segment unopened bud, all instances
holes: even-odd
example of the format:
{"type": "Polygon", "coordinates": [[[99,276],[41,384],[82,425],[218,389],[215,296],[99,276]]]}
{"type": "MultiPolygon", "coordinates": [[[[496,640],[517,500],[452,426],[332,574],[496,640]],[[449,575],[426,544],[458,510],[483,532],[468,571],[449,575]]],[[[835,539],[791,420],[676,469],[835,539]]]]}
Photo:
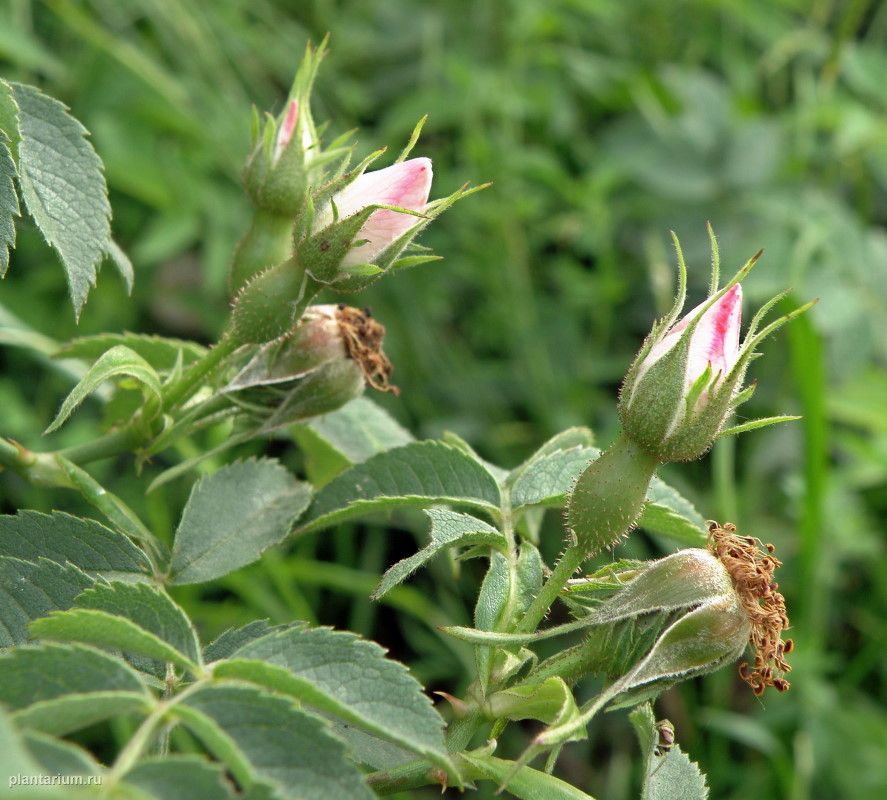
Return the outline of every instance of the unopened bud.
{"type": "MultiPolygon", "coordinates": [[[[745,372],[757,345],[769,334],[794,316],[810,307],[810,303],[779,319],[757,332],[757,327],[764,315],[785,293],[776,296],[755,316],[745,339],[740,343],[742,290],[740,284],[759,258],[761,250],[751,258],[722,289],[718,289],[719,257],[715,237],[709,228],[712,244],[712,274],[710,297],[677,321],[686,296],[686,270],[679,244],[675,236],[680,268],[679,292],[675,305],[665,319],[655,325],[626,376],[620,396],[619,413],[626,433],[642,447],[661,461],[691,460],[702,456],[725,430],[725,424],[738,406],[750,398],[754,387],[742,388],[745,372]]],[[[788,419],[783,416],[743,424],[736,429],[748,430],[788,419]]]]}

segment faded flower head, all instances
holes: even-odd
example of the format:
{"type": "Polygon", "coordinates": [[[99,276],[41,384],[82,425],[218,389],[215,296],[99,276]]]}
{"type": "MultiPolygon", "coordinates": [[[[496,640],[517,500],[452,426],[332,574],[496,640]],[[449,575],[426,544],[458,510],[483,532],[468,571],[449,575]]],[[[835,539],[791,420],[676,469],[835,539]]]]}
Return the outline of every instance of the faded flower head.
{"type": "Polygon", "coordinates": [[[767,553],[761,553],[761,546],[755,538],[736,536],[736,527],[729,522],[720,527],[715,521],[709,526],[709,547],[729,573],[741,605],[748,616],[751,626],[749,644],[755,654],[752,668],[746,661],[739,665],[739,674],[752,688],[756,695],[761,695],[769,685],[781,692],[789,688],[790,683],[782,676],[791,669],[784,657],[794,648],[792,639],[782,640],[782,632],[790,626],[784,599],[773,579],[775,570],[782,565],[774,556],[773,544],[762,545],[767,553]]]}
{"type": "Polygon", "coordinates": [[[224,389],[231,401],[252,416],[264,421],[265,429],[270,431],[338,408],[361,394],[366,384],[384,391],[399,392],[389,381],[393,367],[382,349],[385,327],[371,317],[369,309],[359,309],[340,304],[310,306],[286,338],[260,346],[246,364],[224,389]]]}

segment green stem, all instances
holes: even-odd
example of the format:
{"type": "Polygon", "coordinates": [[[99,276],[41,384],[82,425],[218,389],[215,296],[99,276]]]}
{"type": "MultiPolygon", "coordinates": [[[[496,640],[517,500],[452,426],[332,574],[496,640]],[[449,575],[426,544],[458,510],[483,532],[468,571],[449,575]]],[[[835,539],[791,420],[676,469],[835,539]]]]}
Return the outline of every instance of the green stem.
{"type": "Polygon", "coordinates": [[[202,358],[190,365],[182,377],[165,392],[164,401],[164,407],[167,411],[171,410],[187,401],[193,394],[200,383],[229,356],[239,347],[237,342],[232,336],[223,336],[221,340],[202,358]]]}
{"type": "Polygon", "coordinates": [[[440,784],[441,770],[423,758],[386,770],[382,770],[368,774],[365,779],[376,795],[389,795],[436,783],[440,784]]]}
{"type": "Polygon", "coordinates": [[[197,681],[181,692],[171,698],[159,701],[157,705],[143,721],[132,737],[119,754],[103,782],[102,787],[105,792],[116,784],[131,770],[146,751],[155,737],[157,729],[163,722],[170,709],[209,683],[211,679],[203,679],[197,681]]]}
{"type": "Polygon", "coordinates": [[[137,449],[144,441],[144,426],[128,424],[90,441],[59,450],[57,454],[76,464],[83,464],[119,455],[137,449]]]}
{"type": "Polygon", "coordinates": [[[479,710],[469,712],[463,717],[454,720],[448,727],[446,740],[447,751],[451,753],[460,752],[467,749],[473,736],[487,720],[486,716],[479,710]]]}
{"type": "Polygon", "coordinates": [[[138,517],[120,498],[108,491],[84,470],[58,453],[35,453],[10,441],[0,438],[0,466],[11,468],[35,486],[47,488],[65,488],[77,490],[85,500],[100,510],[110,522],[123,532],[145,545],[155,578],[161,574],[158,565],[162,560],[160,544],[138,517]]]}
{"type": "Polygon", "coordinates": [[[585,560],[585,554],[583,548],[579,546],[569,548],[565,551],[551,574],[515,629],[515,633],[528,633],[533,632],[545,616],[569,580],[585,560]]]}

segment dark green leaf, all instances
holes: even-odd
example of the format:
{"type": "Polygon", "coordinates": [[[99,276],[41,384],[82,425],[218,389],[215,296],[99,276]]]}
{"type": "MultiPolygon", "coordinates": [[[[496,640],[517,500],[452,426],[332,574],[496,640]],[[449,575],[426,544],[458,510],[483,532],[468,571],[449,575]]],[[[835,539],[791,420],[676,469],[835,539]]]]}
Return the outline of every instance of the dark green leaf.
{"type": "Polygon", "coordinates": [[[550,439],[544,444],[525,461],[511,472],[508,479],[509,484],[513,484],[523,473],[526,469],[537,461],[545,457],[556,453],[560,451],[571,450],[575,448],[591,448],[594,444],[594,435],[590,428],[584,427],[572,427],[561,432],[550,439]]]}
{"type": "MultiPolygon", "coordinates": [[[[506,792],[522,800],[595,800],[589,795],[584,793],[567,783],[553,776],[522,765],[510,778],[506,792]]],[[[501,784],[514,770],[515,762],[476,753],[463,753],[459,756],[486,777],[501,784]]]]}
{"type": "Polygon", "coordinates": [[[419,684],[400,663],[384,658],[385,651],[373,642],[362,639],[354,634],[327,629],[300,627],[270,633],[244,646],[233,655],[231,659],[256,659],[265,664],[249,661],[220,662],[215,669],[215,676],[231,676],[253,681],[293,695],[318,709],[442,764],[447,763],[442,731],[443,723],[419,684]],[[275,669],[269,672],[266,665],[273,665],[275,669]]]}
{"type": "Polygon", "coordinates": [[[124,715],[146,716],[154,709],[153,700],[140,693],[121,691],[97,691],[88,693],[67,693],[51,699],[35,703],[14,713],[13,717],[20,728],[27,728],[53,735],[62,736],[106,720],[124,715]]]}
{"type": "Polygon", "coordinates": [[[86,129],[68,113],[64,105],[31,86],[12,84],[19,108],[21,140],[18,146],[20,184],[25,204],[48,243],[58,251],[64,265],[75,313],[78,317],[91,286],[95,285],[97,269],[110,243],[110,209],[101,161],[85,137],[86,129]]]}
{"type": "Polygon", "coordinates": [[[9,249],[15,247],[16,233],[13,217],[21,215],[15,181],[18,174],[15,159],[17,144],[20,140],[19,127],[19,111],[12,88],[6,81],[0,79],[0,278],[4,277],[9,261],[9,249]]]}
{"type": "Polygon", "coordinates": [[[77,608],[57,613],[32,623],[31,629],[37,636],[66,641],[78,641],[139,654],[163,661],[171,661],[193,672],[198,668],[200,652],[196,633],[184,612],[166,593],[143,582],[137,583],[114,582],[109,585],[96,585],[79,596],[76,602],[77,608]]]}
{"type": "Polygon", "coordinates": [[[80,358],[92,362],[97,360],[106,352],[114,347],[122,345],[137,353],[157,371],[167,371],[172,369],[181,355],[183,363],[187,365],[201,357],[207,352],[205,348],[193,342],[150,335],[131,333],[118,334],[109,333],[77,338],[63,346],[55,355],[61,358],[80,358]]]}
{"type": "Polygon", "coordinates": [[[467,441],[463,439],[457,434],[451,431],[445,431],[441,438],[442,442],[461,450],[481,465],[491,474],[498,484],[504,484],[509,475],[508,471],[482,458],[467,441]]]}
{"type": "Polygon", "coordinates": [[[0,700],[15,710],[64,697],[100,693],[121,693],[140,697],[143,703],[150,702],[151,697],[137,673],[120,659],[93,648],[81,645],[44,644],[16,648],[0,658],[0,700]]]}
{"type": "MultiPolygon", "coordinates": [[[[512,599],[511,577],[507,558],[497,551],[493,551],[490,561],[490,565],[479,592],[474,614],[476,628],[485,631],[501,631],[512,599]]],[[[475,648],[475,654],[478,676],[484,689],[489,681],[492,667],[493,648],[480,646],[475,648]]]]}
{"type": "Polygon", "coordinates": [[[375,598],[381,597],[392,588],[406,579],[413,572],[446,548],[476,545],[490,545],[504,550],[506,546],[504,536],[494,527],[469,515],[444,509],[429,509],[425,511],[431,522],[431,542],[424,548],[412,556],[397,563],[388,569],[373,594],[375,598]]]}
{"type": "Polygon", "coordinates": [[[362,764],[368,765],[374,769],[389,769],[416,760],[415,752],[402,748],[383,738],[371,735],[351,724],[332,718],[330,722],[332,730],[344,740],[352,753],[352,757],[362,764]]]}
{"type": "Polygon", "coordinates": [[[109,579],[127,576],[147,575],[150,571],[147,555],[121,533],[107,528],[97,521],[75,517],[55,510],[49,515],[24,509],[14,516],[0,516],[0,556],[8,556],[35,563],[41,556],[64,565],[68,561],[93,577],[100,576],[109,579]]]}
{"type": "Polygon", "coordinates": [[[560,506],[565,503],[567,493],[579,475],[592,460],[598,457],[600,451],[595,448],[575,446],[569,449],[548,451],[529,463],[514,482],[511,493],[512,507],[516,509],[530,505],[560,506]]]}
{"type": "Polygon", "coordinates": [[[96,775],[100,773],[102,768],[88,751],[70,742],[41,733],[29,731],[24,734],[25,742],[32,756],[48,775],[96,775]]]}
{"type": "MultiPolygon", "coordinates": [[[[14,217],[20,216],[20,209],[14,180],[17,174],[16,167],[8,145],[8,140],[4,133],[0,132],[0,277],[4,276],[7,270],[9,262],[9,250],[15,246],[16,236],[14,217]]],[[[0,96],[3,90],[0,86],[0,96]]]]}
{"type": "Polygon", "coordinates": [[[411,442],[414,438],[383,409],[365,397],[358,397],[336,411],[317,417],[308,422],[293,429],[295,437],[304,453],[312,482],[317,486],[322,486],[347,467],[364,461],[376,454],[411,442]]]}
{"type": "Polygon", "coordinates": [[[93,583],[91,578],[72,565],[64,564],[41,558],[34,563],[7,557],[0,557],[0,648],[26,643],[31,637],[27,624],[53,611],[69,608],[76,597],[93,583]]]}
{"type": "Polygon", "coordinates": [[[85,398],[99,387],[104,381],[124,376],[135,379],[141,387],[146,400],[152,400],[158,408],[162,400],[160,380],[156,372],[146,360],[125,345],[117,345],[106,352],[94,363],[64,401],[56,417],[44,433],[53,432],[61,426],[85,398]]]}
{"type": "Polygon", "coordinates": [[[434,441],[413,443],[381,453],[341,474],[318,493],[299,529],[300,532],[319,529],[343,520],[403,505],[424,506],[442,502],[465,504],[498,511],[501,500],[499,488],[494,478],[482,465],[459,449],[434,441]]]}
{"type": "Polygon", "coordinates": [[[250,460],[223,467],[210,476],[201,479],[193,489],[176,534],[170,571],[171,582],[177,584],[195,583],[214,579],[258,559],[262,552],[288,536],[294,522],[310,501],[311,489],[308,484],[295,480],[283,466],[272,460],[250,460]]]}
{"type": "Polygon", "coordinates": [[[14,89],[8,82],[0,78],[0,129],[7,138],[11,152],[15,155],[18,143],[21,139],[18,102],[16,102],[14,89]]]}
{"type": "Polygon", "coordinates": [[[225,777],[223,767],[200,756],[171,754],[161,758],[157,757],[143,759],[122,778],[125,784],[131,785],[159,800],[224,800],[233,796],[231,787],[225,777]]]}
{"type": "Polygon", "coordinates": [[[526,611],[541,589],[544,575],[544,565],[538,549],[531,543],[525,541],[521,545],[516,571],[515,608],[512,614],[522,614],[526,611]]]}
{"type": "Polygon", "coordinates": [[[225,762],[240,783],[248,788],[257,776],[275,783],[282,797],[304,800],[329,800],[334,797],[352,800],[369,800],[373,797],[355,766],[349,760],[343,743],[332,735],[322,720],[297,708],[290,700],[269,694],[248,686],[216,685],[200,688],[170,710],[219,758],[225,762]]]}
{"type": "Polygon", "coordinates": [[[237,628],[229,628],[204,648],[203,658],[205,663],[210,663],[228,657],[241,647],[251,641],[264,635],[270,631],[278,629],[270,626],[268,620],[257,620],[237,628]]]}

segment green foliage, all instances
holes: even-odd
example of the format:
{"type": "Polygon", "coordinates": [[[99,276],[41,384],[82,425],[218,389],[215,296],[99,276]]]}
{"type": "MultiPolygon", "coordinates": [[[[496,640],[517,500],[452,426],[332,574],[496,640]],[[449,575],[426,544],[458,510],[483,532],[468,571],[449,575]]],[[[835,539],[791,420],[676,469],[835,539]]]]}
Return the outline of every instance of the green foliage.
{"type": "Polygon", "coordinates": [[[86,129],[68,114],[63,104],[30,86],[13,84],[13,96],[18,106],[18,131],[4,130],[11,141],[17,139],[18,176],[23,201],[47,242],[57,250],[65,269],[74,310],[78,318],[91,286],[95,285],[97,268],[110,246],[110,207],[101,162],[92,147],[85,139],[86,129]]]}
{"type": "Polygon", "coordinates": [[[289,533],[293,523],[308,505],[312,492],[308,484],[294,480],[284,467],[270,460],[240,462],[227,466],[195,484],[177,531],[170,569],[170,582],[182,584],[201,582],[222,576],[257,559],[263,551],[283,540],[289,533]]]}
{"type": "Polygon", "coordinates": [[[634,726],[644,758],[644,780],[642,800],[705,800],[708,796],[708,788],[698,766],[689,760],[686,754],[682,752],[679,745],[669,743],[667,748],[660,747],[660,737],[650,703],[644,703],[629,714],[629,718],[634,726]]]}
{"type": "Polygon", "coordinates": [[[105,352],[88,371],[64,401],[57,415],[45,432],[50,433],[58,429],[70,416],[79,404],[104,381],[121,376],[130,377],[137,383],[144,393],[146,400],[153,401],[153,406],[147,406],[156,413],[161,402],[161,390],[159,377],[149,363],[135,352],[123,345],[118,345],[105,352]]]}
{"type": "Polygon", "coordinates": [[[318,493],[296,530],[301,533],[329,526],[335,522],[407,504],[422,506],[445,502],[468,505],[489,511],[499,510],[500,491],[494,478],[483,465],[460,449],[437,442],[417,442],[383,452],[342,473],[318,493]]]}
{"type": "Polygon", "coordinates": [[[91,579],[73,565],[59,563],[38,556],[34,562],[7,557],[0,559],[0,599],[0,648],[25,643],[29,638],[27,624],[53,610],[69,607],[75,597],[92,584],[91,579]]]}
{"type": "MultiPolygon", "coordinates": [[[[165,338],[212,340],[225,323],[225,274],[235,245],[248,226],[237,176],[248,148],[249,103],[278,112],[304,42],[332,33],[332,51],[318,77],[315,108],[326,142],[359,123],[361,154],[397,140],[426,109],[432,112],[418,151],[434,159],[436,184],[448,192],[466,180],[495,182],[465,214],[435,222],[420,240],[444,253],[446,261],[401,271],[358,296],[386,326],[401,397],[364,401],[278,433],[269,448],[289,469],[321,490],[345,470],[411,440],[454,429],[489,460],[514,465],[559,429],[593,423],[601,448],[616,435],[612,398],[654,315],[666,312],[674,293],[667,230],[681,232],[690,266],[690,295],[701,294],[707,245],[703,222],[712,219],[726,254],[766,246],[765,260],[745,286],[752,302],[793,285],[780,314],[817,295],[824,300],[750,367],[759,387],[737,424],[789,411],[803,420],[721,440],[705,462],[671,467],[651,487],[638,534],[586,568],[661,555],[671,546],[701,546],[705,517],[736,521],[742,533],[773,542],[787,566],[780,582],[799,636],[792,692],[761,704],[738,690],[726,670],[669,697],[686,715],[686,746],[709,774],[713,797],[871,798],[885,793],[884,775],[873,769],[884,735],[885,557],[878,523],[885,511],[887,432],[883,410],[885,281],[884,12],[874,3],[804,6],[782,0],[666,5],[514,0],[503,3],[358,3],[173,4],[169,3],[9,3],[0,8],[0,65],[6,75],[64,101],[89,130],[112,195],[115,233],[137,266],[137,292],[129,303],[113,279],[94,287],[78,335],[128,328],[165,338]],[[383,413],[393,425],[390,439],[374,423],[383,413]]],[[[457,503],[451,511],[423,494],[421,502],[388,506],[383,517],[346,513],[337,529],[303,537],[209,587],[177,586],[174,597],[208,639],[235,625],[205,651],[227,657],[244,640],[290,619],[312,619],[361,632],[391,647],[426,684],[459,694],[474,674],[470,651],[427,626],[467,624],[482,570],[459,556],[489,555],[490,544],[459,543],[420,563],[425,569],[372,605],[364,598],[387,568],[428,544],[427,519],[412,508],[456,515],[468,511],[507,535],[491,507],[457,503]]],[[[89,364],[45,360],[74,330],[49,262],[21,192],[17,108],[6,83],[0,96],[0,229],[0,273],[10,245],[12,266],[0,288],[2,434],[36,450],[47,446],[39,435],[89,364]]],[[[92,521],[58,523],[55,514],[23,523],[1,565],[0,634],[24,643],[30,618],[65,608],[92,582],[163,574],[168,554],[120,546],[123,534],[92,521]],[[86,527],[97,531],[93,557],[77,548],[86,527]],[[69,588],[54,597],[41,591],[59,582],[69,588]]],[[[593,795],[621,800],[638,795],[623,755],[634,747],[622,714],[589,727],[590,742],[565,747],[555,770],[593,795]]],[[[87,466],[99,485],[124,501],[161,541],[172,543],[189,488],[172,481],[149,495],[123,459],[87,466]]],[[[514,535],[537,543],[545,562],[553,565],[564,534],[556,511],[578,470],[514,515],[514,535]]],[[[219,420],[140,460],[146,477],[216,448],[242,429],[219,420]]],[[[8,470],[0,475],[2,511],[27,508],[87,513],[76,493],[30,485],[8,470]]],[[[35,757],[31,734],[3,727],[0,761],[12,771],[58,771],[35,757]]],[[[90,363],[119,343],[138,353],[164,378],[175,368],[177,348],[141,349],[133,333],[75,352],[90,363]]],[[[90,401],[54,435],[51,447],[79,447],[102,412],[90,401]]],[[[512,771],[514,762],[475,752],[489,771],[472,775],[483,798],[512,771]]],[[[160,798],[203,768],[189,755],[172,780],[133,784],[160,798]]],[[[558,780],[522,766],[507,791],[543,797],[542,782],[558,780]]],[[[498,756],[520,747],[522,733],[510,724],[500,739],[498,756]]],[[[556,449],[577,453],[594,442],[567,436],[556,449]]],[[[211,474],[226,462],[220,450],[200,466],[211,474]]],[[[194,344],[181,348],[183,367],[202,353],[194,344]]],[[[214,792],[210,775],[190,796],[214,792]]],[[[437,791],[406,788],[406,796],[433,797],[437,791]]],[[[507,487],[515,501],[520,467],[507,487]]],[[[240,442],[239,459],[259,446],[240,442]]],[[[51,796],[80,797],[71,786],[51,796]]]]}
{"type": "MultiPolygon", "coordinates": [[[[589,795],[580,791],[569,784],[553,776],[522,765],[508,783],[508,792],[514,796],[523,800],[595,800],[589,795]]],[[[513,762],[480,753],[463,754],[462,758],[477,770],[482,775],[498,782],[504,781],[514,770],[513,762]]]]}
{"type": "Polygon", "coordinates": [[[68,564],[78,568],[94,578],[99,576],[109,579],[144,576],[150,571],[146,554],[121,532],[107,528],[94,520],[82,519],[58,511],[48,515],[32,511],[22,511],[15,516],[0,516],[0,557],[10,557],[35,563],[41,558],[51,559],[61,565],[68,564]]]}
{"type": "Polygon", "coordinates": [[[406,579],[417,569],[425,564],[446,548],[466,547],[474,545],[488,545],[504,551],[506,545],[505,538],[496,528],[469,515],[444,509],[430,509],[425,512],[431,521],[430,544],[412,556],[396,563],[387,570],[373,596],[378,598],[406,579]]]}
{"type": "Polygon", "coordinates": [[[384,658],[384,652],[379,646],[351,634],[324,629],[308,629],[300,626],[272,632],[246,644],[233,653],[227,663],[219,664],[214,670],[214,675],[245,679],[293,696],[324,713],[341,719],[377,737],[390,741],[446,767],[448,763],[442,732],[442,721],[422,692],[421,686],[401,665],[384,658]]]}

